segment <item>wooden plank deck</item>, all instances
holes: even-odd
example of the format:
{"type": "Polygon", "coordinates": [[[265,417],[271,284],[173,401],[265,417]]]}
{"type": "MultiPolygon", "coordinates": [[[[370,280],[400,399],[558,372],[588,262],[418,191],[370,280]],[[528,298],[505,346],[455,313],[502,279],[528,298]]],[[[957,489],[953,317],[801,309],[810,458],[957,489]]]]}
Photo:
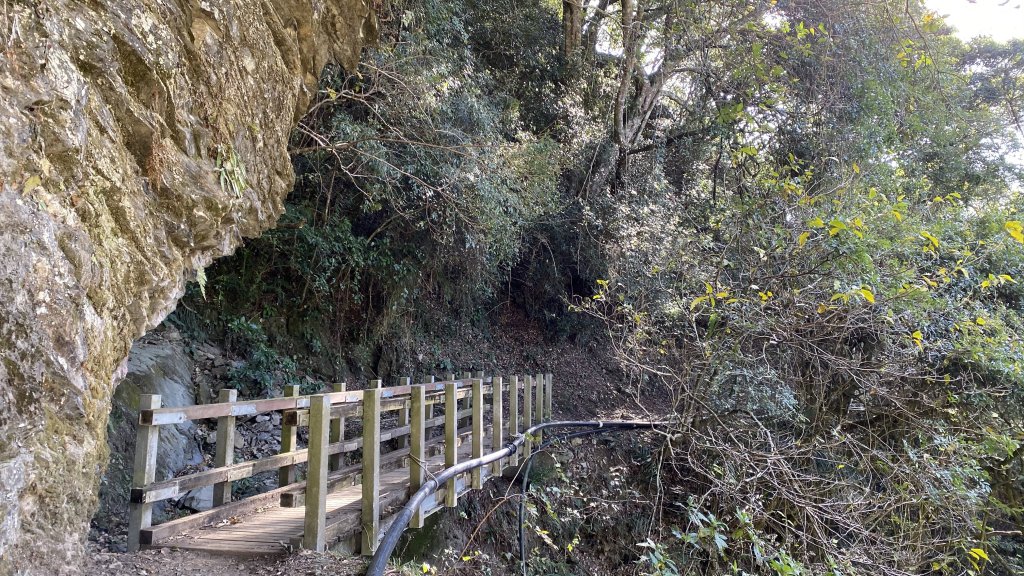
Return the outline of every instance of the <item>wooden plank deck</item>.
{"type": "MultiPolygon", "coordinates": [[[[303,530],[305,506],[281,507],[279,501],[213,525],[195,529],[159,540],[148,546],[154,548],[174,548],[203,551],[209,553],[252,556],[285,554],[300,547],[303,530]]],[[[361,533],[361,485],[355,484],[335,488],[327,497],[328,549],[361,533]]],[[[409,467],[401,467],[381,474],[379,500],[383,527],[387,526],[392,515],[408,500],[409,467]]],[[[444,454],[428,458],[427,470],[435,474],[444,469],[444,454]]],[[[467,442],[459,447],[459,461],[471,458],[472,444],[467,442]]],[[[431,498],[423,504],[427,513],[434,508],[435,499],[431,498]]],[[[463,481],[459,483],[459,495],[467,491],[468,483],[463,481]]]]}

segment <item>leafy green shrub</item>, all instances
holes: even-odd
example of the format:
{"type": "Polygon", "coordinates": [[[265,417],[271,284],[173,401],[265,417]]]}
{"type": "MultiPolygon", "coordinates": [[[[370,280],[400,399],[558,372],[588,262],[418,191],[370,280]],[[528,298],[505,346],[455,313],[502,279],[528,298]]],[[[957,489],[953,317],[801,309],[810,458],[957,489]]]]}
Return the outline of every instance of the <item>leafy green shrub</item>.
{"type": "Polygon", "coordinates": [[[243,357],[243,361],[230,368],[228,375],[230,387],[237,389],[243,397],[263,397],[278,394],[284,385],[297,385],[304,381],[299,377],[297,363],[291,358],[283,356],[269,344],[267,336],[259,324],[243,317],[234,318],[227,326],[226,342],[229,350],[243,357]]]}

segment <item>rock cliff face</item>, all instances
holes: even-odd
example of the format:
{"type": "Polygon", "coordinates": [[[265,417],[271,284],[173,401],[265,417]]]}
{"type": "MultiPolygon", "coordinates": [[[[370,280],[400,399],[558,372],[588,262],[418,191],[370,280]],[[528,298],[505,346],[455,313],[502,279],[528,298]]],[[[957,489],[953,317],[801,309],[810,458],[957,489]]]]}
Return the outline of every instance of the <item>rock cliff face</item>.
{"type": "Polygon", "coordinates": [[[353,67],[363,42],[376,33],[370,0],[16,0],[0,4],[0,574],[74,574],[89,519],[96,505],[98,478],[107,460],[105,434],[111,396],[133,340],[158,323],[173,308],[190,274],[274,224],[293,179],[286,146],[290,131],[315,92],[317,76],[329,60],[353,67]]]}

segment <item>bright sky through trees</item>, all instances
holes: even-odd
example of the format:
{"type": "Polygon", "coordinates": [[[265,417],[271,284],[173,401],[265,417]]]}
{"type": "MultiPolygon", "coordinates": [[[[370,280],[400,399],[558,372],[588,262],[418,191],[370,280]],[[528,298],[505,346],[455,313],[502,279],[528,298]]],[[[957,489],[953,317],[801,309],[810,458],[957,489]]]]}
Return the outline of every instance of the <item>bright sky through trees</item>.
{"type": "Polygon", "coordinates": [[[941,15],[946,16],[947,23],[956,28],[960,37],[965,40],[978,36],[987,35],[998,41],[1004,41],[1014,38],[1024,38],[1024,0],[926,0],[926,5],[941,15]]]}

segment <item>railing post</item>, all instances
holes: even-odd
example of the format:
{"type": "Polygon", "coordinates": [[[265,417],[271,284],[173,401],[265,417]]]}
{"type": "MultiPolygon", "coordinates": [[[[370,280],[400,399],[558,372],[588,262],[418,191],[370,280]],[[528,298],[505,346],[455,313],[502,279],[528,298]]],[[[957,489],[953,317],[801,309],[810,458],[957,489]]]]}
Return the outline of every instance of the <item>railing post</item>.
{"type": "MultiPolygon", "coordinates": [[[[426,419],[433,419],[436,415],[436,403],[430,404],[426,411],[426,419]]],[[[436,377],[433,375],[429,375],[431,376],[426,377],[426,384],[432,384],[436,382],[436,377]]],[[[433,391],[433,387],[431,387],[431,391],[433,391]]]]}
{"type": "MultiPolygon", "coordinates": [[[[411,429],[410,436],[410,481],[409,492],[411,496],[424,484],[426,477],[426,429],[425,425],[426,413],[425,407],[426,403],[425,387],[421,385],[411,387],[410,400],[410,425],[411,429]]],[[[425,520],[422,504],[415,512],[410,524],[414,528],[422,528],[425,520]]]]}
{"type": "MultiPolygon", "coordinates": [[[[480,377],[472,379],[472,458],[476,459],[483,456],[483,431],[484,427],[483,394],[483,381],[480,377]]],[[[473,489],[479,489],[483,487],[482,468],[478,466],[471,471],[471,485],[473,489]]]]}
{"type": "MultiPolygon", "coordinates": [[[[344,440],[345,430],[345,417],[341,416],[336,418],[332,418],[330,422],[329,440],[330,444],[340,443],[344,440]]],[[[338,471],[343,465],[344,461],[344,454],[338,453],[329,455],[328,466],[328,472],[338,471]]],[[[333,392],[345,392],[347,389],[347,383],[335,383],[333,386],[333,392]]]]}
{"type": "Polygon", "coordinates": [[[322,394],[310,397],[309,419],[308,468],[307,470],[303,542],[303,548],[319,552],[325,551],[326,509],[328,466],[327,452],[331,402],[328,397],[322,394]]]}
{"type": "MultiPolygon", "coordinates": [[[[467,384],[464,385],[470,385],[473,377],[472,372],[464,372],[462,375],[461,380],[467,384]]],[[[472,398],[471,394],[463,399],[463,409],[471,408],[472,398]]],[[[459,424],[459,428],[464,428],[467,424],[471,424],[471,415],[470,417],[462,419],[459,424]]]]}
{"type": "MultiPolygon", "coordinates": [[[[503,391],[503,381],[501,376],[494,376],[492,379],[492,405],[491,412],[492,416],[491,437],[491,451],[494,452],[500,450],[504,444],[503,401],[502,395],[503,391]]],[[[492,474],[496,476],[501,475],[503,468],[503,459],[500,459],[492,465],[492,474]]]]}
{"type": "MultiPolygon", "coordinates": [[[[533,394],[533,377],[526,374],[524,383],[523,412],[523,428],[524,434],[532,426],[533,420],[533,412],[532,408],[533,394]]],[[[524,460],[530,456],[532,452],[532,439],[527,435],[524,445],[523,456],[524,460]]]]}
{"type": "MultiPolygon", "coordinates": [[[[282,425],[281,432],[281,444],[280,453],[286,453],[294,451],[297,447],[297,426],[282,425]]],[[[296,480],[294,464],[279,468],[278,475],[278,486],[281,487],[294,483],[296,480]]],[[[288,385],[284,387],[284,397],[297,397],[300,393],[300,387],[297,385],[288,385]]]]}
{"type": "MultiPolygon", "coordinates": [[[[544,395],[544,377],[539,373],[534,380],[536,387],[535,391],[536,397],[535,403],[536,421],[539,424],[545,422],[544,411],[545,404],[544,395]]],[[[542,442],[543,436],[543,432],[537,432],[537,439],[538,445],[542,442]]]]}
{"type": "MultiPolygon", "coordinates": [[[[520,418],[519,411],[519,377],[516,375],[512,375],[510,381],[509,398],[510,402],[509,411],[508,431],[511,438],[515,438],[519,433],[520,418]]],[[[518,453],[510,456],[509,465],[514,466],[518,465],[519,460],[518,453]]]]}
{"type": "MultiPolygon", "coordinates": [[[[397,424],[398,427],[408,426],[410,422],[410,405],[409,401],[406,401],[405,406],[398,411],[397,424]]],[[[410,440],[409,436],[405,436],[400,438],[397,444],[397,448],[402,449],[410,446],[410,440]]],[[[399,385],[402,386],[410,386],[412,381],[411,377],[401,377],[399,385]]]]}
{"type": "Polygon", "coordinates": [[[362,554],[366,556],[374,554],[378,540],[380,515],[379,498],[380,484],[380,452],[381,406],[382,392],[380,380],[371,381],[370,388],[364,390],[363,406],[362,495],[362,554]]]}
{"type": "MultiPolygon", "coordinates": [[[[139,424],[137,429],[132,480],[132,488],[142,488],[155,481],[157,449],[159,438],[159,426],[139,424]]],[[[137,552],[140,548],[140,530],[152,527],[152,503],[131,503],[128,532],[128,552],[137,552]]],[[[161,395],[140,395],[139,410],[158,409],[161,405],[161,395]]]]}
{"type": "Polygon", "coordinates": [[[546,376],[546,391],[545,395],[546,403],[546,416],[548,421],[553,421],[553,381],[552,374],[548,373],[546,376]]]}
{"type": "MultiPolygon", "coordinates": [[[[216,436],[215,467],[223,467],[233,464],[236,417],[232,416],[223,416],[218,418],[216,436]]],[[[212,506],[219,506],[231,502],[231,480],[214,484],[212,506]]],[[[223,403],[234,403],[237,399],[237,390],[223,389],[219,391],[218,402],[223,403]]]]}
{"type": "MultiPolygon", "coordinates": [[[[458,411],[457,384],[451,379],[445,385],[445,469],[457,465],[458,443],[458,411]]],[[[448,481],[445,502],[446,507],[456,507],[458,498],[457,487],[457,478],[453,478],[448,481]]]]}

